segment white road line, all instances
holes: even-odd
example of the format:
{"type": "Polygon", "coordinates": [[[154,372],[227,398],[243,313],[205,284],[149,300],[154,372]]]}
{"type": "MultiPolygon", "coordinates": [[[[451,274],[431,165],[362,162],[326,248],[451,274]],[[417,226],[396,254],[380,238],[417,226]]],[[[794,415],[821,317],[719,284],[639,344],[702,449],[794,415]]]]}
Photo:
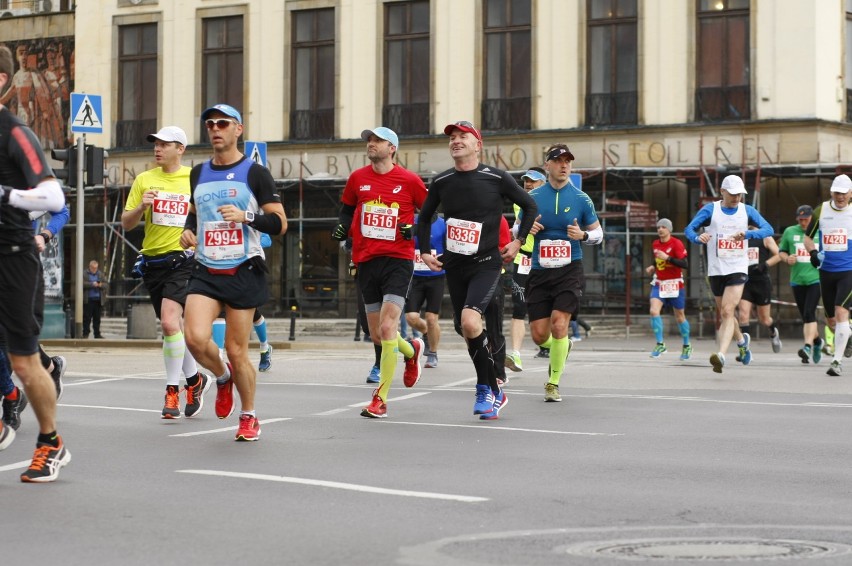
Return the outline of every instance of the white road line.
{"type": "Polygon", "coordinates": [[[93,405],[82,405],[74,404],[58,403],[57,407],[80,408],[97,409],[112,410],[125,411],[146,412],[161,413],[161,410],[151,409],[147,409],[124,407],[99,406],[93,405]]]}
{"type": "Polygon", "coordinates": [[[617,398],[632,399],[665,400],[683,401],[726,404],[791,407],[803,407],[852,408],[852,403],[833,403],[811,402],[781,402],[759,401],[716,399],[688,396],[662,396],[630,394],[601,394],[587,395],[563,394],[563,397],[588,398],[617,398]]]}
{"type": "Polygon", "coordinates": [[[23,461],[3,466],[0,466],[0,472],[10,471],[19,469],[23,469],[28,468],[32,461],[28,460],[27,461],[23,461]]]}
{"type": "Polygon", "coordinates": [[[564,431],[510,427],[482,425],[469,425],[442,423],[427,423],[396,421],[382,421],[383,424],[393,424],[423,426],[445,427],[460,428],[474,428],[482,430],[490,430],[513,431],[555,434],[591,436],[624,436],[623,433],[578,432],[574,431],[564,431]]]}
{"type": "Polygon", "coordinates": [[[444,388],[449,388],[476,382],[474,381],[478,378],[474,377],[469,378],[441,385],[434,386],[439,389],[444,388]]]}
{"type": "MultiPolygon", "coordinates": [[[[365,406],[365,402],[360,402],[358,403],[345,406],[347,407],[333,409],[326,411],[312,414],[314,416],[329,416],[347,411],[352,408],[361,408],[365,406]]],[[[411,393],[390,399],[395,402],[414,398],[430,394],[432,392],[426,391],[419,391],[421,392],[411,393]]]]}
{"type": "Polygon", "coordinates": [[[378,494],[455,501],[473,503],[488,501],[488,498],[428,492],[422,492],[406,490],[401,490],[354,484],[292,477],[210,470],[176,470],[177,473],[184,473],[204,475],[289,483],[378,494]]]}
{"type": "MultiPolygon", "coordinates": [[[[229,427],[200,431],[183,433],[168,435],[171,437],[189,437],[223,432],[236,430],[238,426],[229,426],[229,427]]],[[[292,418],[273,418],[271,419],[267,419],[259,420],[261,425],[277,422],[292,420],[292,418]]]]}

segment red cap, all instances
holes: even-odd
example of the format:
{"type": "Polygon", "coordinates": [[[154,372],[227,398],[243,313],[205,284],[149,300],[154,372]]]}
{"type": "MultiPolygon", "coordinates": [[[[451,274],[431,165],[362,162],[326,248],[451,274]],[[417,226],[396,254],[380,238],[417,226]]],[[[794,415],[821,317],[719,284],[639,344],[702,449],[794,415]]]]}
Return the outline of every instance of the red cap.
{"type": "Polygon", "coordinates": [[[464,132],[469,133],[473,135],[480,141],[482,141],[482,137],[480,133],[471,122],[467,121],[459,121],[452,124],[447,125],[444,129],[444,135],[451,135],[453,129],[458,129],[464,132]]]}

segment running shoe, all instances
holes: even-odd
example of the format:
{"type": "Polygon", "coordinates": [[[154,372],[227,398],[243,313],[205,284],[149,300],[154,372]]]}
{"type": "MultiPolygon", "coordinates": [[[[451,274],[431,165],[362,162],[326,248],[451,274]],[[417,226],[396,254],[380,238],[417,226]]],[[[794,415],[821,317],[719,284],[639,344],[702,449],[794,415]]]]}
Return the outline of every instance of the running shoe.
{"type": "Polygon", "coordinates": [[[712,366],[715,373],[722,373],[725,362],[725,356],[721,353],[715,353],[710,356],[710,362],[712,366]]]}
{"type": "Polygon", "coordinates": [[[822,357],[823,349],[823,340],[817,337],[814,341],[814,345],[812,351],[812,358],[814,365],[820,362],[822,357]]]}
{"type": "Polygon", "coordinates": [[[208,376],[198,371],[198,380],[194,386],[187,384],[185,388],[186,396],[185,414],[188,419],[199,414],[203,406],[203,396],[208,390],[213,380],[208,376]]]}
{"type": "Polygon", "coordinates": [[[743,344],[737,344],[739,353],[738,361],[739,361],[744,365],[748,365],[752,360],[752,354],[749,348],[750,344],[750,335],[747,333],[743,333],[743,344]]]}
{"type": "Polygon", "coordinates": [[[667,346],[663,343],[657,343],[654,349],[650,354],[650,357],[655,358],[659,358],[663,353],[667,352],[667,346]]]}
{"type": "Polygon", "coordinates": [[[523,370],[521,357],[519,351],[512,351],[506,355],[504,365],[512,371],[516,372],[520,372],[523,370]]]}
{"type": "Polygon", "coordinates": [[[6,448],[11,445],[14,440],[16,435],[15,430],[6,425],[0,420],[0,450],[4,450],[6,448]]]}
{"type": "Polygon", "coordinates": [[[560,396],[558,385],[547,382],[544,387],[545,391],[545,395],[544,398],[545,402],[561,402],[561,394],[560,396]]]}
{"type": "Polygon", "coordinates": [[[241,414],[239,418],[239,423],[238,430],[235,437],[235,441],[258,441],[261,433],[260,425],[258,420],[255,416],[248,414],[241,414]]]}
{"type": "Polygon", "coordinates": [[[576,342],[582,341],[583,339],[581,335],[571,336],[571,341],[576,342]]]}
{"type": "Polygon", "coordinates": [[[438,365],[438,357],[436,352],[428,352],[425,364],[425,368],[436,368],[438,365]]]}
{"type": "Polygon", "coordinates": [[[803,364],[808,364],[812,354],[812,347],[806,343],[803,348],[798,351],[799,358],[800,357],[803,364]]]}
{"type": "Polygon", "coordinates": [[[271,355],[273,351],[273,347],[270,344],[265,352],[261,352],[260,356],[260,360],[258,366],[258,371],[263,372],[267,372],[271,367],[271,355]]]}
{"type": "Polygon", "coordinates": [[[477,384],[476,388],[474,410],[474,415],[479,415],[488,413],[493,410],[495,398],[490,386],[483,384],[477,384]]]}
{"type": "Polygon", "coordinates": [[[385,403],[378,394],[378,389],[375,389],[370,404],[363,408],[361,412],[361,416],[369,418],[383,418],[387,417],[387,407],[385,403]]]}
{"type": "Polygon", "coordinates": [[[501,389],[498,395],[495,397],[492,410],[490,412],[479,415],[481,420],[494,420],[498,419],[499,411],[508,404],[508,400],[503,390],[501,389]]]}
{"type": "Polygon", "coordinates": [[[59,446],[55,447],[49,444],[42,443],[38,443],[30,467],[20,476],[22,482],[31,482],[42,483],[55,481],[58,477],[60,469],[71,461],[71,454],[65,447],[61,438],[59,438],[59,446]]]}
{"type": "Polygon", "coordinates": [[[419,380],[421,373],[420,359],[421,355],[424,350],[424,344],[421,338],[414,338],[409,340],[409,342],[414,349],[414,353],[411,358],[405,360],[404,374],[403,375],[404,385],[409,388],[414,386],[419,380]]]}
{"type": "Polygon", "coordinates": [[[57,403],[60,399],[63,392],[63,383],[62,379],[65,373],[67,365],[66,359],[62,356],[55,356],[51,358],[54,368],[50,373],[55,385],[57,397],[57,403]]]}
{"type": "Polygon", "coordinates": [[[842,373],[842,365],[839,360],[832,361],[830,366],[826,373],[831,376],[840,376],[842,373]]]}
{"type": "Polygon", "coordinates": [[[233,368],[229,362],[227,366],[230,373],[228,380],[223,383],[216,382],[217,392],[215,404],[215,410],[216,416],[220,419],[226,419],[233,413],[235,406],[233,391],[233,368]]]}
{"type": "Polygon", "coordinates": [[[181,416],[179,406],[179,390],[178,386],[172,385],[167,385],[166,389],[164,406],[162,410],[162,419],[179,419],[181,416]]]}
{"type": "Polygon", "coordinates": [[[550,349],[548,348],[539,347],[539,352],[534,356],[537,358],[549,358],[550,353],[550,349]]]}
{"type": "Polygon", "coordinates": [[[371,370],[366,380],[366,383],[371,384],[375,384],[380,382],[380,370],[379,366],[375,365],[371,369],[371,370]]]}
{"type": "Polygon", "coordinates": [[[780,338],[780,332],[776,329],[775,335],[771,337],[771,341],[772,349],[774,353],[780,353],[782,349],[782,342],[780,338]]]}
{"type": "Polygon", "coordinates": [[[847,343],[844,349],[844,352],[843,356],[847,358],[852,357],[852,337],[850,337],[847,341],[847,343]]]}
{"type": "Polygon", "coordinates": [[[19,429],[21,422],[20,414],[28,406],[28,400],[23,390],[18,387],[17,399],[12,400],[4,396],[2,403],[3,415],[2,422],[15,431],[19,429]]]}
{"type": "Polygon", "coordinates": [[[693,349],[693,348],[690,343],[682,346],[682,351],[679,359],[684,361],[690,359],[693,349]]]}

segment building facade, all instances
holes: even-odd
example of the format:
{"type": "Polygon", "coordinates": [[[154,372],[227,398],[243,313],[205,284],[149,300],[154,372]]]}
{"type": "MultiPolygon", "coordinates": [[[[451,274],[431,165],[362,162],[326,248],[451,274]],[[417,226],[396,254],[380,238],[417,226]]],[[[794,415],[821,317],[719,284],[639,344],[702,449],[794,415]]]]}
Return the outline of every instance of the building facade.
{"type": "MultiPolygon", "coordinates": [[[[73,90],[102,95],[104,134],[87,136],[87,142],[109,148],[108,181],[94,190],[102,209],[92,210],[91,256],[100,249],[122,278],[136,235],[115,235],[116,212],[136,174],[152,166],[151,150],[144,137],[164,125],[181,125],[191,138],[187,161],[198,163],[210,154],[199,115],[210,104],[226,101],[243,111],[246,140],[267,142],[267,164],[279,184],[291,223],[290,234],[274,246],[269,259],[275,278],[273,313],[291,305],[348,315],[354,310],[345,254],[327,236],[336,219],[338,194],[350,171],[367,163],[360,131],[383,124],[400,134],[399,163],[428,179],[451,165],[442,127],[461,118],[471,120],[484,130],[484,161],[517,173],[542,161],[545,148],[555,141],[570,145],[585,189],[604,213],[608,242],[588,260],[590,308],[624,308],[628,289],[644,305],[643,267],[647,262],[655,215],[670,217],[679,232],[701,204],[713,198],[723,175],[743,174],[753,202],[780,233],[793,219],[796,206],[826,199],[829,180],[852,164],[852,0],[196,0],[86,0],[57,13],[0,18],[0,35],[7,43],[27,37],[73,37],[73,90]]],[[[703,280],[696,265],[691,276],[703,280]]],[[[777,271],[782,286],[787,272],[777,271]]]]}

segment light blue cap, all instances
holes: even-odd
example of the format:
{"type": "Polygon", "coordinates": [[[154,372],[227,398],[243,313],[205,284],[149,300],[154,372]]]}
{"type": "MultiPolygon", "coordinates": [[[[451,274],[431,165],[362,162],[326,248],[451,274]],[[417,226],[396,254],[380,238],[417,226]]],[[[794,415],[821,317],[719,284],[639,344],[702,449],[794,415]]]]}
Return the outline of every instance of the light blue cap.
{"type": "Polygon", "coordinates": [[[522,179],[527,178],[533,181],[545,181],[546,177],[541,172],[534,170],[527,170],[521,177],[522,179]]]}
{"type": "Polygon", "coordinates": [[[374,135],[384,140],[388,141],[397,148],[399,148],[399,143],[397,133],[386,127],[377,127],[371,130],[363,130],[361,134],[361,139],[365,141],[369,140],[370,135],[374,135]]]}
{"type": "Polygon", "coordinates": [[[210,107],[203,111],[201,115],[201,120],[206,120],[213,111],[218,111],[237,120],[238,123],[242,124],[242,120],[240,112],[231,106],[226,104],[217,104],[210,107]]]}

